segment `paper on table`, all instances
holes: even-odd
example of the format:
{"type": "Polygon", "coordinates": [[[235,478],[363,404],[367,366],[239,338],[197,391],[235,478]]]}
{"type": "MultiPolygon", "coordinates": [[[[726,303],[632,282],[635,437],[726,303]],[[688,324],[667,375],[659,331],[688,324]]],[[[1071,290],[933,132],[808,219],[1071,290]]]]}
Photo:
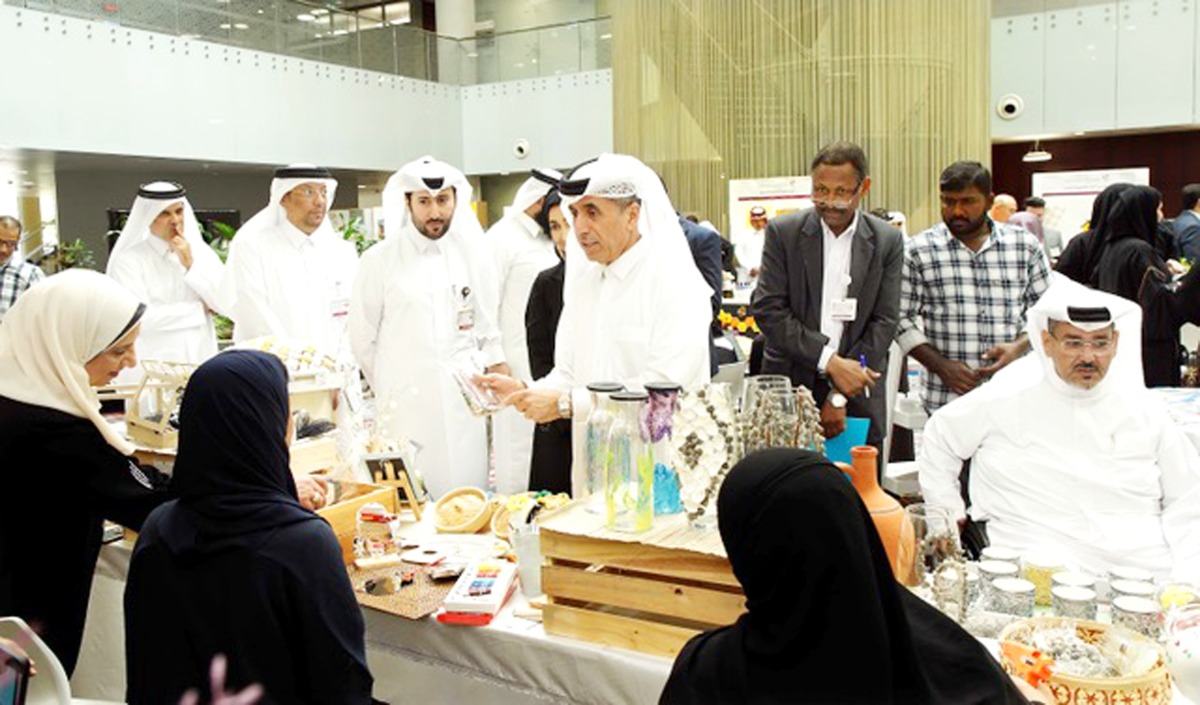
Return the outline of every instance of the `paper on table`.
{"type": "Polygon", "coordinates": [[[870,421],[868,419],[849,417],[846,420],[846,428],[841,434],[825,441],[825,455],[830,461],[848,463],[852,462],[850,451],[851,447],[865,445],[870,421]]]}

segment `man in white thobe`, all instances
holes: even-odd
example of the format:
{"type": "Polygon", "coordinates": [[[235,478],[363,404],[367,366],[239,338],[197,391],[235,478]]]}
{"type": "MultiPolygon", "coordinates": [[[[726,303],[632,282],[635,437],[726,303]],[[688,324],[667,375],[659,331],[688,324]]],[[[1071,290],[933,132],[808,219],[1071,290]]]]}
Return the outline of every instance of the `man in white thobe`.
{"type": "Polygon", "coordinates": [[[918,459],[920,484],[927,504],[946,508],[960,523],[966,519],[957,481],[963,460],[972,458],[969,486],[972,519],[985,522],[990,543],[1048,556],[1101,576],[1112,566],[1133,566],[1181,579],[1200,578],[1200,460],[1195,449],[1168,416],[1162,402],[1143,386],[1139,342],[1141,311],[1134,302],[1086,288],[1056,275],[1055,283],[1029,312],[1028,336],[1034,351],[987,383],[937,410],[925,427],[923,448],[918,459]]]}
{"type": "Polygon", "coordinates": [[[547,376],[533,383],[492,374],[483,381],[530,419],[540,424],[561,418],[572,418],[575,451],[572,472],[573,495],[581,497],[586,490],[582,430],[590,407],[586,384],[603,381],[619,383],[635,390],[650,382],[673,382],[693,391],[709,381],[708,339],[711,291],[694,264],[676,214],[657,175],[637,159],[626,155],[606,154],[577,168],[559,185],[576,237],[568,239],[563,309],[556,338],[555,367],[547,376]]]}
{"type": "MultiPolygon", "coordinates": [[[[147,304],[137,345],[139,359],[200,364],[218,352],[212,317],[213,312],[223,312],[218,293],[224,268],[218,256],[203,239],[197,219],[181,185],[170,182],[155,182],[140,187],[124,227],[108,260],[107,273],[147,304]]],[[[117,383],[132,384],[142,379],[139,367],[125,370],[117,383]]]]}
{"type": "Polygon", "coordinates": [[[766,228],[768,221],[766,209],[762,206],[753,206],[749,213],[750,230],[736,230],[733,236],[734,252],[738,269],[737,274],[739,283],[752,287],[756,285],[761,267],[765,243],[766,228]]]}
{"type": "Polygon", "coordinates": [[[453,370],[464,366],[507,372],[495,320],[495,280],[482,229],[470,207],[472,188],[461,170],[426,156],[408,164],[390,178],[383,193],[386,239],[365,253],[354,288],[350,317],[351,349],[376,394],[379,431],[392,441],[410,440],[418,447],[414,463],[435,498],[461,486],[488,487],[488,452],[485,419],[472,414],[453,378],[453,370]]]}
{"type": "Polygon", "coordinates": [[[341,359],[350,357],[345,333],[350,301],[350,294],[359,261],[355,248],[334,230],[328,218],[328,206],[334,199],[337,184],[328,170],[310,165],[295,165],[276,169],[270,189],[270,204],[243,225],[231,242],[223,291],[235,324],[234,340],[240,342],[269,335],[331,352],[341,359]]]}
{"type": "MultiPolygon", "coordinates": [[[[556,265],[559,261],[551,238],[534,219],[539,213],[550,189],[558,184],[561,173],[548,169],[535,169],[522,185],[502,218],[486,232],[488,244],[493,253],[500,294],[498,320],[505,358],[516,379],[531,379],[526,337],[525,313],[533,283],[539,273],[556,265]]],[[[496,490],[504,495],[528,490],[534,424],[514,409],[505,408],[493,416],[496,490]]]]}

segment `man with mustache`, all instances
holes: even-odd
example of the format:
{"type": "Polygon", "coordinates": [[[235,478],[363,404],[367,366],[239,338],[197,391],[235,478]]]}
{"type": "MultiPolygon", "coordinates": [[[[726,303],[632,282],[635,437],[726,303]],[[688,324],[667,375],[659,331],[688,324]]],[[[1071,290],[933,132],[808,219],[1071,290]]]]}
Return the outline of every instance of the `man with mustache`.
{"type": "Polygon", "coordinates": [[[978,387],[984,380],[1026,352],[1029,346],[1023,331],[1026,312],[1049,286],[1049,264],[1036,237],[1022,229],[995,222],[987,215],[993,201],[991,174],[980,162],[959,161],[944,169],[940,179],[941,223],[906,241],[900,303],[900,317],[896,340],[903,353],[912,355],[931,372],[921,393],[924,406],[930,414],[954,398],[978,387]]]}
{"type": "Polygon", "coordinates": [[[354,354],[376,395],[378,414],[377,431],[390,441],[411,440],[417,445],[416,466],[435,498],[459,486],[488,487],[488,449],[485,419],[472,414],[454,380],[453,371],[464,366],[508,374],[497,321],[498,297],[495,268],[480,224],[470,207],[472,187],[459,169],[427,156],[406,164],[388,180],[382,196],[386,239],[364,254],[352,296],[349,323],[350,340],[354,354]]]}
{"type": "Polygon", "coordinates": [[[957,477],[963,461],[971,458],[969,517],[983,523],[992,544],[1045,555],[1101,576],[1112,566],[1137,566],[1154,572],[1159,578],[1194,579],[1200,576],[1200,456],[1168,415],[1160,397],[1147,391],[1141,374],[1141,310],[1135,302],[1084,287],[1057,274],[1053,285],[1029,312],[1029,339],[1035,352],[1005,369],[989,384],[940,408],[927,423],[918,463],[921,488],[927,505],[946,508],[962,524],[967,519],[957,477]]]}
{"type": "Polygon", "coordinates": [[[759,284],[752,297],[753,314],[766,336],[762,372],[789,376],[794,384],[809,387],[820,407],[824,436],[833,437],[844,431],[847,414],[872,420],[867,441],[880,449],[885,435],[885,393],[869,394],[880,372],[887,369],[888,349],[896,331],[904,238],[897,229],[858,208],[872,186],[863,149],[849,142],[836,142],[822,149],[811,162],[814,208],[781,216],[768,223],[759,284]]]}

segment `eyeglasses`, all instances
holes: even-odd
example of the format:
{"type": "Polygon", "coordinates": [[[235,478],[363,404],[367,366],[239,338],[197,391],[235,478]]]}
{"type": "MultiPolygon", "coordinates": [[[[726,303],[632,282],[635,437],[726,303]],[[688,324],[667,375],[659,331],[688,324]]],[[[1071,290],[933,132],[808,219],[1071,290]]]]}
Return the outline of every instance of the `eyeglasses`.
{"type": "Polygon", "coordinates": [[[15,251],[18,247],[20,243],[20,240],[14,240],[0,239],[0,249],[4,249],[12,251],[15,251]]]}
{"type": "Polygon", "coordinates": [[[830,189],[823,185],[815,186],[811,192],[815,200],[826,200],[831,196],[840,201],[848,200],[860,191],[861,185],[860,181],[853,189],[847,189],[843,187],[838,187],[834,189],[830,189]]]}
{"type": "Polygon", "coordinates": [[[1074,354],[1078,354],[1089,348],[1097,354],[1103,355],[1112,352],[1115,348],[1115,340],[1112,338],[1105,338],[1093,340],[1085,340],[1077,338],[1059,338],[1052,333],[1049,333],[1051,337],[1060,343],[1066,351],[1074,354]]]}
{"type": "Polygon", "coordinates": [[[327,196],[327,189],[323,187],[316,188],[309,186],[299,186],[290,192],[300,197],[310,200],[313,200],[317,198],[325,199],[327,196]]]}

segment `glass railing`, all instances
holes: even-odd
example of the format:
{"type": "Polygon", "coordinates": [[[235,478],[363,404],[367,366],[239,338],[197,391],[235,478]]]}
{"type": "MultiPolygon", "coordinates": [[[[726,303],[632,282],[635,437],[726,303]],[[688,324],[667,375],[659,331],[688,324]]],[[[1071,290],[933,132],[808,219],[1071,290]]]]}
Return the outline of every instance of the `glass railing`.
{"type": "Polygon", "coordinates": [[[350,12],[289,0],[124,0],[108,2],[97,0],[0,0],[3,4],[182,37],[425,80],[464,85],[551,76],[611,67],[612,20],[606,17],[566,24],[458,40],[438,35],[408,24],[407,18],[389,18],[377,9],[350,12]]]}

